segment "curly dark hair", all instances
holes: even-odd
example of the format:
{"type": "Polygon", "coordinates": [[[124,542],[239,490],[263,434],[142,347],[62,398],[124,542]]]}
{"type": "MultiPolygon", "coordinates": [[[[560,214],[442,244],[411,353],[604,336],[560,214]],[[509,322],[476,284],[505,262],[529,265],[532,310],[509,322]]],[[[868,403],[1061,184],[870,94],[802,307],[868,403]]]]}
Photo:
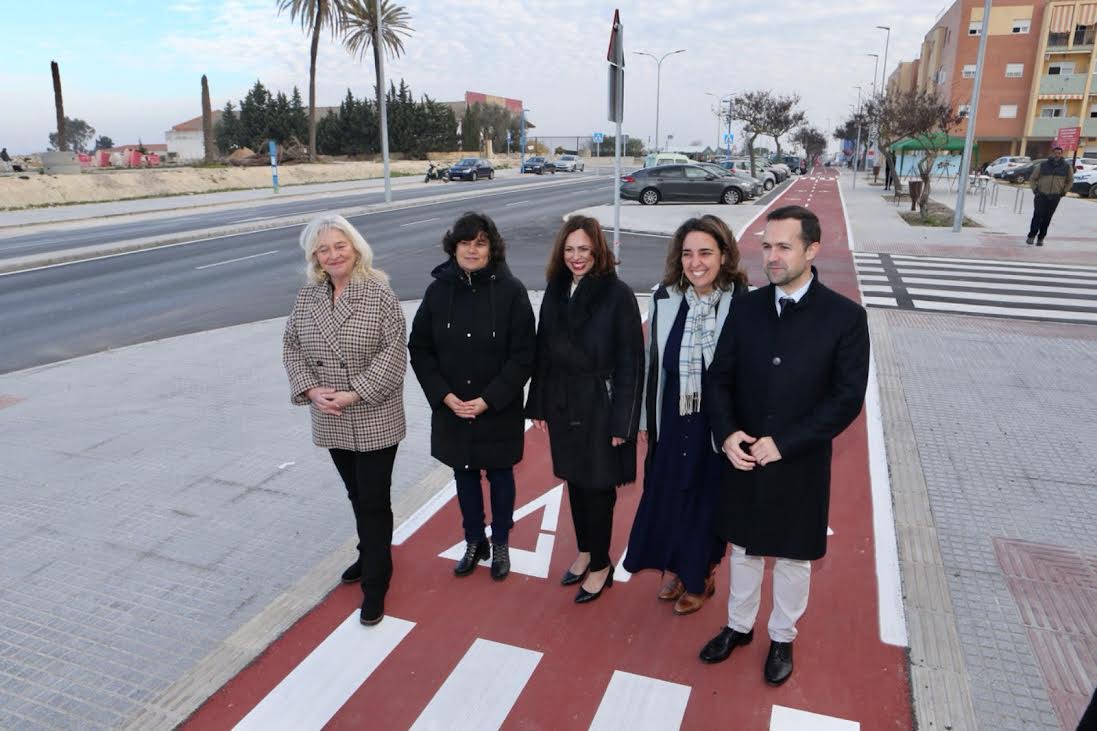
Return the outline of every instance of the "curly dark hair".
{"type": "Polygon", "coordinates": [[[470,211],[461,215],[443,237],[442,246],[445,253],[451,257],[455,256],[456,249],[458,242],[474,240],[482,231],[487,236],[490,252],[490,261],[494,263],[505,261],[506,242],[499,233],[495,224],[491,218],[485,214],[470,211]]]}
{"type": "Polygon", "coordinates": [[[684,241],[688,234],[695,231],[710,235],[716,242],[723,257],[721,265],[714,284],[717,289],[727,290],[739,285],[747,285],[747,274],[740,264],[741,260],[739,249],[734,234],[723,220],[711,214],[707,214],[700,217],[691,218],[682,223],[675,232],[668,247],[664,276],[661,284],[668,286],[674,286],[683,291],[690,285],[684,273],[681,261],[684,241]]]}
{"type": "Polygon", "coordinates": [[[572,215],[564,223],[557,233],[553,243],[546,267],[546,280],[552,282],[566,270],[563,254],[566,240],[576,230],[583,230],[591,240],[593,249],[593,263],[589,274],[597,277],[615,270],[615,262],[606,240],[602,227],[597,219],[582,215],[572,215]]]}

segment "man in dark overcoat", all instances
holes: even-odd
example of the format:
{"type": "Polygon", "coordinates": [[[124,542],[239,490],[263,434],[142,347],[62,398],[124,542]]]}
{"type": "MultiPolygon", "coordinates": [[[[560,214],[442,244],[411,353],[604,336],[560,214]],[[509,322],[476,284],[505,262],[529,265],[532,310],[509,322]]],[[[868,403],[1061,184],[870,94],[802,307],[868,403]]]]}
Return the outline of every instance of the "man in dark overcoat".
{"type": "Polygon", "coordinates": [[[861,306],[824,286],[812,264],[822,243],[819,220],[813,212],[800,206],[786,206],[769,213],[762,243],[764,268],[771,285],[754,291],[737,301],[723,328],[708,374],[712,396],[706,402],[716,444],[721,444],[728,461],[716,524],[717,533],[732,544],[728,625],[700,651],[702,661],[713,663],[725,660],[735,646],[750,643],[760,600],[765,556],[776,557],[773,574],[773,609],[767,625],[771,643],[764,669],[765,681],[780,685],[791,675],[796,623],[807,607],[811,562],[826,555],[832,442],[857,416],[863,405],[869,366],[869,339],[866,313],[861,306]]]}

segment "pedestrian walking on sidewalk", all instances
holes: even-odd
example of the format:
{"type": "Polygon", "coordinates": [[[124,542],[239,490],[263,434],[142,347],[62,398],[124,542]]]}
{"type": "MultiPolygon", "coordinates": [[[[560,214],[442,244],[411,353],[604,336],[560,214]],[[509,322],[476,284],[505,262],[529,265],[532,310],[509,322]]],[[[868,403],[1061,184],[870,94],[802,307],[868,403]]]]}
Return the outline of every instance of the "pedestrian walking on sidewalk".
{"type": "Polygon", "coordinates": [[[727,546],[715,533],[713,523],[725,458],[712,441],[709,420],[702,407],[707,397],[704,372],[711,365],[719,333],[736,298],[747,293],[747,277],[741,266],[737,241],[725,222],[714,215],[688,219],[676,231],[669,246],[663,279],[652,297],[649,312],[645,397],[641,415],[640,444],[647,447],[643,493],[632,526],[624,567],[633,574],[646,568],[664,571],[665,581],[656,596],[674,604],[674,614],[683,615],[698,611],[715,592],[715,572],[727,546]]]}
{"type": "Polygon", "coordinates": [[[1063,157],[1062,147],[1054,146],[1050,157],[1042,163],[1035,166],[1030,178],[1030,185],[1034,193],[1033,212],[1026,244],[1039,246],[1043,246],[1051,220],[1062,198],[1072,188],[1074,173],[1073,168],[1063,157]]]}
{"type": "Polygon", "coordinates": [[[812,562],[826,553],[832,442],[857,416],[863,404],[868,374],[869,339],[865,309],[821,284],[812,264],[821,246],[820,222],[814,213],[800,206],[787,206],[769,213],[763,236],[763,263],[770,285],[737,299],[721,335],[709,373],[711,398],[705,397],[714,435],[728,459],[717,517],[717,532],[732,544],[728,623],[699,653],[707,664],[725,660],[735,646],[750,643],[760,600],[766,556],[776,557],[773,573],[773,608],[767,625],[771,642],[763,674],[767,682],[780,685],[793,671],[792,645],[797,634],[796,623],[807,608],[812,562]]]}
{"type": "Polygon", "coordinates": [[[358,231],[339,215],[326,215],[308,222],[299,239],[305,255],[308,284],[299,291],[286,325],[283,341],[283,360],[289,379],[292,404],[310,406],[313,441],[317,446],[328,449],[345,486],[353,510],[358,536],[358,559],[341,574],[345,583],[360,583],[364,596],[360,614],[362,624],[374,625],[384,617],[384,600],[392,575],[391,542],[393,523],[390,496],[391,476],[398,445],[406,433],[402,386],[406,369],[405,323],[401,307],[384,273],[372,267],[373,251],[358,231]]]}
{"type": "Polygon", "coordinates": [[[578,603],[594,601],[614,582],[609,552],[617,487],[636,481],[636,443],[642,399],[643,337],[641,321],[634,294],[616,275],[614,261],[598,220],[577,214],[569,218],[556,235],[547,266],[547,285],[541,307],[537,336],[537,357],[527,402],[527,413],[538,429],[548,432],[554,475],[566,481],[579,554],[560,580],[564,586],[583,582],[574,600],[578,603]]]}
{"type": "Polygon", "coordinates": [[[431,409],[431,456],[453,468],[467,551],[453,569],[456,576],[470,575],[479,561],[491,557],[491,577],[502,581],[510,571],[509,542],[516,491],[513,466],[522,459],[524,444],[523,394],[533,367],[535,351],[535,323],[526,288],[506,267],[504,240],[490,217],[473,212],[463,214],[446,233],[441,246],[449,258],[432,271],[433,281],[428,287],[413,322],[409,343],[410,361],[431,409]],[[491,518],[490,552],[484,524],[483,470],[490,484],[491,518]]]}

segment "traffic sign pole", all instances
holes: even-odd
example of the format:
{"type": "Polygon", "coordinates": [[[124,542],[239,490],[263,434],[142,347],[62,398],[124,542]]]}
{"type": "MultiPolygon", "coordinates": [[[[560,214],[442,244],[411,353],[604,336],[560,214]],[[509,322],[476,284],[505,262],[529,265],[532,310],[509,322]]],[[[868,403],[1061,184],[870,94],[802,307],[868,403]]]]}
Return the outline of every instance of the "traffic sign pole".
{"type": "Polygon", "coordinates": [[[272,182],[274,194],[279,192],[279,183],[277,162],[276,145],[275,141],[272,139],[268,139],[268,146],[270,157],[272,173],[272,182]]]}
{"type": "Polygon", "coordinates": [[[621,262],[620,247],[620,203],[622,136],[621,128],[623,115],[624,75],[625,57],[623,43],[623,26],[620,21],[619,10],[615,9],[607,57],[609,63],[609,121],[615,122],[614,201],[614,219],[613,250],[615,263],[619,267],[621,262]]]}

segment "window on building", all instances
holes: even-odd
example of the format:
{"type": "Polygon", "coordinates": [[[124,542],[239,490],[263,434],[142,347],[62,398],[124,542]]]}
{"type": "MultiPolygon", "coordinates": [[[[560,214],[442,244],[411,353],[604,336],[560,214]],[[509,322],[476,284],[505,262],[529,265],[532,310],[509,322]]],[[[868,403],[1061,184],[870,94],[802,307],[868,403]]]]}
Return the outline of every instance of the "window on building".
{"type": "Polygon", "coordinates": [[[977,21],[970,21],[968,29],[968,36],[978,36],[982,27],[982,20],[977,21]]]}
{"type": "Polygon", "coordinates": [[[967,64],[963,66],[962,73],[962,78],[975,78],[976,72],[976,64],[967,64]]]}
{"type": "Polygon", "coordinates": [[[1050,32],[1048,36],[1048,41],[1047,45],[1050,47],[1065,47],[1068,45],[1070,33],[1066,32],[1050,32]]]}
{"type": "Polygon", "coordinates": [[[1025,34],[1030,33],[1031,19],[1014,19],[1011,32],[1015,34],[1025,34]]]}
{"type": "Polygon", "coordinates": [[[1024,63],[1011,63],[1006,65],[1005,76],[1007,78],[1019,78],[1023,77],[1024,67],[1024,63]]]}
{"type": "Polygon", "coordinates": [[[1077,25],[1075,29],[1073,42],[1075,46],[1082,45],[1094,45],[1095,37],[1095,33],[1097,33],[1097,25],[1077,25]]]}
{"type": "Polygon", "coordinates": [[[1065,112],[1065,107],[1060,105],[1049,105],[1040,109],[1040,118],[1059,118],[1064,116],[1065,112]]]}
{"type": "Polygon", "coordinates": [[[944,83],[946,77],[946,73],[943,67],[937,70],[934,76],[935,83],[940,84],[944,83]]]}
{"type": "Polygon", "coordinates": [[[1054,75],[1069,76],[1073,74],[1075,66],[1074,62],[1056,62],[1048,66],[1048,75],[1054,75]]]}
{"type": "Polygon", "coordinates": [[[1093,104],[1090,108],[1089,113],[1089,118],[1093,119],[1097,119],[1097,104],[1093,104]]]}
{"type": "Polygon", "coordinates": [[[966,118],[970,116],[970,105],[966,104],[962,104],[957,106],[957,116],[961,118],[966,118]]]}
{"type": "Polygon", "coordinates": [[[999,118],[1008,119],[1017,118],[1017,104],[1012,104],[1010,105],[1000,105],[999,112],[999,118]]]}

